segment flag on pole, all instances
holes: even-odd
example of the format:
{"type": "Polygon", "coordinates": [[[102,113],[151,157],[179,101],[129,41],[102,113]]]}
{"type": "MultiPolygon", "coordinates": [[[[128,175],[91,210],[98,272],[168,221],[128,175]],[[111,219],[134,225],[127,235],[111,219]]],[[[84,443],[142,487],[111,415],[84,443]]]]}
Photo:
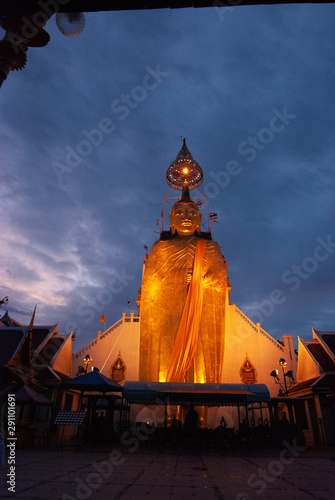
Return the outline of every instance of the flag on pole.
{"type": "Polygon", "coordinates": [[[156,224],[158,227],[160,220],[160,219],[157,219],[156,224]]]}
{"type": "Polygon", "coordinates": [[[148,247],[145,245],[143,245],[143,247],[147,253],[148,250],[148,247]]]}
{"type": "Polygon", "coordinates": [[[199,210],[202,206],[202,202],[199,200],[197,203],[197,204],[199,208],[199,210]]]}
{"type": "Polygon", "coordinates": [[[106,315],[104,313],[102,316],[101,314],[99,321],[105,323],[106,319],[106,315]]]}
{"type": "Polygon", "coordinates": [[[164,213],[164,211],[161,211],[161,216],[163,219],[164,213]]]}
{"type": "Polygon", "coordinates": [[[210,215],[210,221],[217,223],[220,223],[216,220],[217,218],[217,213],[211,212],[210,215]]]}
{"type": "Polygon", "coordinates": [[[73,332],[72,330],[71,335],[72,342],[73,341],[75,341],[75,339],[77,332],[73,332]]]}
{"type": "Polygon", "coordinates": [[[128,300],[128,308],[130,305],[130,300],[128,300]]]}

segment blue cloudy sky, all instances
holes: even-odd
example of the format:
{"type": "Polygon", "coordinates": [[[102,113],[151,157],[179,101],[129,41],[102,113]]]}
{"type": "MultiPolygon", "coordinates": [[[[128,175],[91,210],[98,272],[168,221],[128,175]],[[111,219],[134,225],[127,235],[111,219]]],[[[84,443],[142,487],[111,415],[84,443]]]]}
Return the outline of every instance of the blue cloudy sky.
{"type": "Polygon", "coordinates": [[[277,339],[284,334],[311,338],[312,329],[335,331],[334,277],[335,273],[334,174],[334,107],[335,4],[243,6],[227,9],[192,9],[97,13],[86,14],[86,27],[77,39],[63,36],[52,17],[46,27],[52,39],[45,48],[29,48],[26,69],[10,74],[0,90],[1,128],[1,199],[0,233],[1,243],[0,297],[9,296],[9,314],[26,325],[36,303],[38,324],[60,323],[60,332],[77,331],[75,351],[93,339],[102,326],[98,317],[105,312],[108,326],[117,321],[131,299],[130,310],[137,311],[135,302],[142,272],[143,245],[151,247],[157,236],[156,222],[162,210],[162,199],[169,189],[165,181],[166,170],[181,148],[181,137],[186,137],[189,149],[204,170],[204,181],[200,189],[209,196],[210,210],[218,213],[219,224],[212,224],[213,238],[218,241],[230,267],[231,301],[277,339]]]}

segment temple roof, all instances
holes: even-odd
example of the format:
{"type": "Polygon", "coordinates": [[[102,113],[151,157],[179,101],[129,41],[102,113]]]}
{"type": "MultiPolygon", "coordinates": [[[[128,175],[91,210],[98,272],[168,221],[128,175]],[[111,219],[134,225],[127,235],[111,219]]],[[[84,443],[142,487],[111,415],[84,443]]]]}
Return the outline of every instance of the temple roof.
{"type": "MultiPolygon", "coordinates": [[[[115,2],[108,0],[69,0],[57,3],[57,11],[62,12],[85,12],[131,10],[147,9],[180,8],[204,8],[202,7],[213,8],[223,7],[234,8],[239,7],[239,5],[251,5],[275,3],[275,4],[292,3],[312,3],[314,0],[244,0],[240,2],[233,2],[232,0],[227,2],[214,2],[211,0],[179,0],[178,2],[167,0],[126,0],[115,2]]],[[[0,15],[8,15],[12,14],[21,16],[36,12],[41,8],[41,4],[40,0],[1,0],[0,15]]],[[[318,3],[326,3],[331,0],[322,0],[318,3]]]]}
{"type": "Polygon", "coordinates": [[[314,329],[313,330],[313,334],[314,338],[315,338],[320,341],[320,342],[324,347],[334,362],[335,362],[335,332],[320,332],[314,329]]]}
{"type": "MultiPolygon", "coordinates": [[[[20,350],[21,361],[26,364],[23,360],[28,359],[28,354],[29,348],[26,336],[28,330],[28,326],[23,326],[19,327],[13,326],[0,326],[0,343],[1,347],[0,352],[0,363],[6,365],[13,359],[16,353],[20,350]]],[[[50,343],[48,346],[48,339],[54,335],[57,325],[53,325],[51,326],[34,326],[32,332],[32,342],[31,349],[33,354],[35,350],[39,350],[39,356],[43,351],[45,355],[40,357],[47,360],[49,362],[53,360],[50,357],[50,343]],[[48,355],[46,349],[47,349],[49,354],[48,355]]],[[[66,337],[60,337],[62,336],[52,338],[52,342],[57,342],[57,349],[54,349],[53,359],[66,337]]]]}
{"type": "Polygon", "coordinates": [[[5,313],[0,319],[0,327],[3,326],[12,327],[16,326],[21,327],[22,325],[10,317],[8,313],[8,311],[7,309],[5,313]]]}
{"type": "Polygon", "coordinates": [[[13,357],[24,338],[28,328],[4,327],[0,327],[0,343],[1,347],[0,352],[0,364],[6,365],[13,357]]]}
{"type": "Polygon", "coordinates": [[[335,371],[335,365],[334,363],[324,348],[320,343],[312,342],[305,344],[307,348],[311,353],[320,366],[323,372],[324,371],[335,371]]]}
{"type": "Polygon", "coordinates": [[[300,339],[300,340],[313,360],[318,364],[318,369],[322,372],[335,372],[335,332],[320,332],[312,328],[313,332],[313,340],[306,340],[300,339]]]}
{"type": "Polygon", "coordinates": [[[335,392],[335,373],[333,374],[324,374],[318,377],[313,378],[302,382],[295,385],[291,388],[288,391],[289,396],[295,396],[299,393],[302,392],[306,393],[319,392],[330,394],[335,392]]]}
{"type": "Polygon", "coordinates": [[[288,390],[288,394],[291,396],[292,395],[296,395],[296,393],[303,391],[308,391],[311,387],[320,377],[314,377],[314,378],[306,380],[302,382],[295,385],[288,390]]]}

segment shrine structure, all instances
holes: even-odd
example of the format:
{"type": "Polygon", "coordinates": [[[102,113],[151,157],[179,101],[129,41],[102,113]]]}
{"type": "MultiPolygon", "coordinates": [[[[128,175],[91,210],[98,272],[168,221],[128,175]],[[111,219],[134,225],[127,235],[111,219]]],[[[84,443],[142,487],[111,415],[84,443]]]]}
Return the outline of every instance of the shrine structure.
{"type": "Polygon", "coordinates": [[[223,415],[235,427],[240,420],[239,405],[254,401],[261,405],[278,394],[277,378],[269,375],[281,360],[285,359],[285,368],[293,377],[296,372],[297,359],[291,335],[284,335],[281,341],[276,340],[257,323],[252,322],[235,304],[230,304],[229,294],[231,289],[227,272],[229,267],[217,242],[213,241],[211,232],[208,199],[199,189],[203,179],[202,169],[192,156],[184,140],[182,148],[167,170],[166,180],[171,189],[163,199],[163,206],[160,236],[144,259],[144,269],[138,301],[139,315],[123,313],[122,318],[97,336],[94,340],[73,356],[73,375],[77,374],[79,366],[85,366],[85,358],[88,354],[103,374],[124,385],[128,401],[136,404],[131,418],[135,421],[154,421],[149,406],[155,396],[168,393],[171,401],[179,407],[181,403],[204,405],[205,400],[212,409],[201,413],[202,424],[211,427],[216,427],[223,415]],[[169,227],[165,228],[167,211],[169,214],[169,227]],[[190,396],[182,398],[175,395],[184,393],[190,396]],[[209,393],[213,395],[211,403],[207,402],[209,393]]]}

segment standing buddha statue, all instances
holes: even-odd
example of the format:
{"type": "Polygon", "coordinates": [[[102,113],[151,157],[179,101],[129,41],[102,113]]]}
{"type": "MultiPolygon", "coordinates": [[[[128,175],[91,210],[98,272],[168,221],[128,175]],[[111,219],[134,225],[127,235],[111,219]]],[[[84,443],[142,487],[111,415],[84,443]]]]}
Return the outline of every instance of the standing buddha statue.
{"type": "Polygon", "coordinates": [[[140,381],[220,383],[224,352],[224,344],[225,306],[228,282],[227,277],[227,265],[218,244],[212,240],[209,232],[201,233],[201,215],[198,205],[190,198],[190,190],[202,183],[202,170],[189,153],[184,138],[184,145],[177,157],[168,170],[167,179],[170,185],[182,191],[181,198],[174,204],[170,213],[170,233],[161,233],[161,239],[155,242],[149,254],[142,282],[141,293],[140,381]]]}

